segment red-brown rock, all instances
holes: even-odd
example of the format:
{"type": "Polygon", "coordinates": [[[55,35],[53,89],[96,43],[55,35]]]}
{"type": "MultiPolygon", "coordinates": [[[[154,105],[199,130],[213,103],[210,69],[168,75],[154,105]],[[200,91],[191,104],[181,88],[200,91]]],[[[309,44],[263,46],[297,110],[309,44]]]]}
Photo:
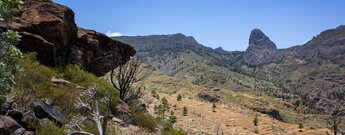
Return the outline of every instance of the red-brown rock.
{"type": "MultiPolygon", "coordinates": [[[[105,35],[94,31],[78,28],[74,19],[74,13],[70,8],[60,5],[49,0],[25,0],[20,11],[10,24],[10,28],[21,33],[22,39],[18,46],[18,48],[24,52],[38,52],[38,59],[45,65],[53,67],[62,66],[69,64],[75,64],[88,71],[98,76],[103,75],[111,70],[113,66],[111,64],[111,58],[121,58],[120,62],[114,64],[117,66],[124,63],[137,52],[131,46],[111,39],[105,35]]],[[[5,30],[5,25],[1,23],[0,27],[5,30]]]]}

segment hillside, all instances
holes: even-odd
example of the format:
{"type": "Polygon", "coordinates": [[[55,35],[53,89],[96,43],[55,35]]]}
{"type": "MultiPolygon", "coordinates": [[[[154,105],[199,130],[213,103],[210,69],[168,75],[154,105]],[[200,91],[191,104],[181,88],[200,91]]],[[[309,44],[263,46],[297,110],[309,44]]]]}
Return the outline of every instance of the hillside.
{"type": "Polygon", "coordinates": [[[169,101],[170,110],[173,111],[177,119],[174,127],[178,129],[182,129],[192,134],[214,134],[218,133],[231,134],[235,133],[248,134],[255,134],[256,131],[260,134],[299,134],[303,135],[326,134],[331,132],[325,128],[324,121],[321,115],[302,115],[292,109],[287,108],[287,102],[279,101],[267,95],[258,95],[252,92],[236,92],[230,89],[221,89],[204,87],[196,85],[175,77],[171,77],[164,74],[159,71],[154,71],[146,82],[147,91],[143,99],[147,104],[150,114],[156,116],[154,106],[159,106],[161,98],[165,98],[169,101]],[[280,111],[280,115],[285,118],[289,119],[287,123],[278,120],[271,116],[257,112],[253,108],[270,108],[285,111],[280,111]],[[216,104],[215,112],[212,111],[212,104],[203,98],[199,93],[203,93],[211,96],[214,95],[220,99],[216,104]],[[302,120],[306,127],[302,132],[299,131],[298,124],[302,120]],[[253,120],[255,117],[259,117],[260,121],[259,126],[253,126],[253,120]],[[182,114],[184,105],[188,108],[188,116],[183,116],[182,114]],[[182,95],[182,100],[178,102],[177,98],[179,94],[182,95]],[[159,98],[151,93],[153,93],[157,93],[159,98]],[[270,104],[267,106],[264,104],[270,104]]]}
{"type": "Polygon", "coordinates": [[[302,99],[304,104],[314,109],[320,109],[326,112],[336,104],[344,107],[344,72],[343,66],[345,56],[344,35],[344,26],[339,26],[338,28],[325,31],[308,42],[304,45],[292,47],[287,49],[277,49],[274,43],[260,30],[253,30],[249,40],[249,48],[244,52],[233,52],[225,51],[220,48],[214,49],[209,48],[197,43],[195,39],[181,34],[145,36],[127,37],[112,37],[114,39],[131,44],[139,51],[137,55],[141,58],[148,64],[152,65],[163,72],[171,76],[175,76],[199,85],[215,86],[237,90],[248,90],[263,91],[276,97],[281,97],[289,100],[293,98],[296,100],[302,99]]]}

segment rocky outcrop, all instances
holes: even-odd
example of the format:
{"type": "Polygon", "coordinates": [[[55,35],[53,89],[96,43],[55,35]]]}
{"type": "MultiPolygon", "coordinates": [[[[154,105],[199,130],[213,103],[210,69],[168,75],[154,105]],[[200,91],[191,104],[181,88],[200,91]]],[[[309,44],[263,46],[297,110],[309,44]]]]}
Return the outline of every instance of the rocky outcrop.
{"type": "MultiPolygon", "coordinates": [[[[22,39],[18,46],[18,48],[24,52],[37,52],[39,60],[45,65],[53,67],[60,66],[64,66],[68,64],[75,64],[88,71],[98,76],[103,75],[113,68],[111,58],[119,58],[119,61],[114,65],[117,66],[125,62],[137,52],[131,47],[131,46],[111,39],[105,35],[94,31],[78,28],[75,23],[73,11],[67,7],[55,3],[50,0],[24,0],[21,10],[9,25],[11,30],[12,29],[19,32],[22,37],[22,39]]],[[[1,29],[5,29],[6,24],[0,24],[1,29]]]]}
{"type": "Polygon", "coordinates": [[[65,122],[65,116],[60,113],[55,107],[47,104],[43,102],[34,102],[30,105],[34,112],[36,117],[40,119],[47,118],[50,120],[57,122],[59,125],[63,125],[65,122]]]}
{"type": "Polygon", "coordinates": [[[253,29],[255,30],[252,30],[249,41],[249,46],[246,50],[244,54],[244,59],[245,63],[251,66],[254,66],[264,64],[268,64],[273,62],[278,61],[282,59],[282,55],[279,52],[276,46],[262,31],[258,29],[253,29]]]}
{"type": "Polygon", "coordinates": [[[211,103],[217,103],[221,98],[220,96],[215,93],[201,92],[196,95],[201,99],[211,103]]]}
{"type": "Polygon", "coordinates": [[[6,116],[0,115],[0,135],[33,135],[33,132],[26,131],[23,127],[18,124],[15,120],[10,117],[6,116]]]}
{"type": "Polygon", "coordinates": [[[260,113],[266,114],[280,121],[284,122],[288,122],[285,118],[279,111],[275,109],[263,108],[252,108],[252,110],[253,110],[260,113]]]}

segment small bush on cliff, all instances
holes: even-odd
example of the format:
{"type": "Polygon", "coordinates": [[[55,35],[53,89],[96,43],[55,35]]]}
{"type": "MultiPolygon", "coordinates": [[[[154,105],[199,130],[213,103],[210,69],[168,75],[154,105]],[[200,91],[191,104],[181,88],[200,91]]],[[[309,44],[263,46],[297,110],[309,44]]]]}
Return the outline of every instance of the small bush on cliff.
{"type": "Polygon", "coordinates": [[[181,130],[178,130],[174,128],[171,126],[169,127],[167,127],[161,130],[161,134],[164,135],[187,135],[187,133],[181,130]]]}
{"type": "Polygon", "coordinates": [[[52,86],[52,77],[58,74],[52,69],[42,65],[36,60],[36,53],[25,54],[24,58],[18,61],[18,65],[23,68],[22,74],[19,75],[16,79],[16,84],[13,93],[12,93],[20,109],[24,109],[28,107],[29,103],[37,99],[44,99],[52,101],[53,104],[60,107],[62,112],[65,114],[67,114],[73,111],[73,106],[70,105],[74,103],[74,98],[78,91],[74,88],[66,86],[56,87],[52,86]]]}
{"type": "Polygon", "coordinates": [[[47,134],[52,135],[64,135],[65,133],[65,129],[63,128],[59,128],[61,127],[55,126],[57,125],[51,122],[45,122],[47,123],[43,123],[39,125],[35,132],[36,135],[49,135],[47,134]]]}
{"type": "Polygon", "coordinates": [[[99,78],[92,74],[79,68],[78,66],[74,65],[68,65],[62,70],[60,70],[60,75],[65,79],[83,87],[88,88],[93,87],[97,87],[101,95],[102,94],[106,94],[106,96],[110,97],[111,101],[111,106],[115,106],[119,98],[119,94],[117,90],[115,90],[111,84],[109,82],[102,78],[99,78]]]}
{"type": "Polygon", "coordinates": [[[152,116],[139,111],[135,106],[136,105],[131,105],[131,113],[133,120],[134,124],[149,132],[153,132],[155,131],[157,126],[158,126],[158,123],[156,119],[152,116]]]}

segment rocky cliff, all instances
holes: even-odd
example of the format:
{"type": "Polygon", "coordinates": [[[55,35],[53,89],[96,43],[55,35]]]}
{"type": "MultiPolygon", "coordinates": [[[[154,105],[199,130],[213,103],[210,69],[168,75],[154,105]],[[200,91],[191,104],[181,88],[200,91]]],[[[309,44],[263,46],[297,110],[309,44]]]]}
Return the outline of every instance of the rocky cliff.
{"type": "Polygon", "coordinates": [[[246,50],[244,55],[244,59],[245,63],[249,65],[254,66],[262,64],[266,64],[271,63],[277,61],[279,61],[282,57],[278,50],[276,46],[262,31],[258,29],[253,29],[255,30],[252,30],[249,41],[249,46],[246,50]]]}
{"type": "MultiPolygon", "coordinates": [[[[117,66],[125,62],[137,52],[129,45],[113,40],[105,35],[94,31],[78,28],[74,19],[74,12],[67,7],[55,3],[50,0],[22,0],[24,2],[20,11],[8,26],[12,29],[19,32],[22,37],[21,41],[17,47],[24,52],[37,52],[38,58],[42,64],[53,67],[62,66],[69,64],[75,64],[88,71],[98,76],[103,75],[113,68],[111,60],[116,57],[122,59],[114,65],[117,66]]],[[[5,29],[6,24],[0,24],[1,29],[5,29]]]]}

